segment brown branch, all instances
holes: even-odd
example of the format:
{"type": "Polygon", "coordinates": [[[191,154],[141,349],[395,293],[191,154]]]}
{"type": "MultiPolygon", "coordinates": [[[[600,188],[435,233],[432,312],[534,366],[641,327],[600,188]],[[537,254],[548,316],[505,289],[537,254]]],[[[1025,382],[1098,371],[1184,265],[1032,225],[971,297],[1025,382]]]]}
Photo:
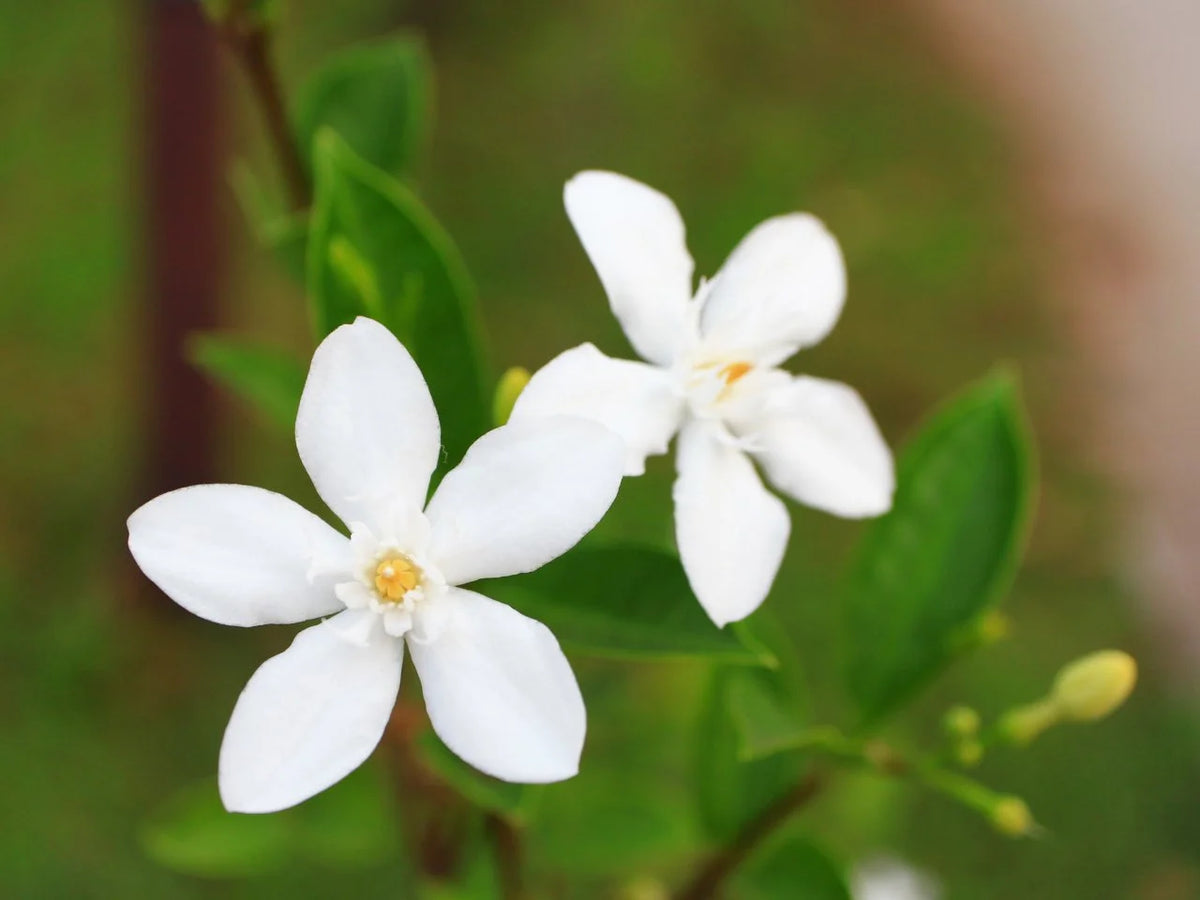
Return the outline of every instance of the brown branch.
{"type": "Polygon", "coordinates": [[[725,880],[760,846],[762,842],[789,819],[791,815],[804,806],[818,794],[824,785],[824,780],[818,774],[810,773],[785,794],[775,801],[742,829],[728,845],[716,851],[689,882],[674,896],[674,900],[708,900],[716,896],[725,880]]]}
{"type": "Polygon", "coordinates": [[[523,854],[520,832],[513,824],[497,813],[490,812],[485,815],[484,825],[493,848],[500,885],[502,900],[520,900],[524,897],[523,882],[523,854]]]}
{"type": "Polygon", "coordinates": [[[227,45],[238,59],[246,75],[261,115],[283,179],[291,208],[298,212],[309,208],[312,198],[312,188],[307,169],[301,157],[289,123],[283,92],[271,51],[271,33],[267,24],[254,18],[239,5],[221,24],[220,30],[227,45]]]}

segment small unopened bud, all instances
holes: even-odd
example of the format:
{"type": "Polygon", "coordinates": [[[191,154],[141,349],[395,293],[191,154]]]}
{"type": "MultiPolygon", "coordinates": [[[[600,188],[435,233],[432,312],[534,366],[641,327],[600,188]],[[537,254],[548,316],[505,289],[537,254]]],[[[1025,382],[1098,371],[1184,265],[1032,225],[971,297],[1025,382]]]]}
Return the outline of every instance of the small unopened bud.
{"type": "Polygon", "coordinates": [[[978,739],[969,738],[961,741],[954,749],[954,755],[957,762],[961,765],[968,768],[978,765],[984,754],[984,746],[978,739]]]}
{"type": "Polygon", "coordinates": [[[668,900],[669,893],[666,887],[661,881],[649,876],[639,876],[628,882],[621,889],[619,895],[620,900],[668,900]]]}
{"type": "Polygon", "coordinates": [[[1011,837],[1023,837],[1033,833],[1036,827],[1033,817],[1026,803],[1018,797],[1012,796],[1003,796],[997,799],[990,812],[990,819],[994,827],[1001,833],[1011,837]]]}
{"type": "Polygon", "coordinates": [[[993,609],[986,612],[978,624],[978,631],[981,643],[986,646],[1007,638],[1011,634],[1012,627],[1010,618],[999,610],[993,609]]]}
{"type": "Polygon", "coordinates": [[[506,424],[510,416],[519,396],[530,380],[531,375],[524,367],[511,367],[501,377],[494,392],[492,410],[494,423],[498,426],[506,424]]]}
{"type": "Polygon", "coordinates": [[[1128,654],[1114,649],[1092,653],[1069,664],[1060,671],[1053,685],[1052,696],[1063,718],[1076,721],[1093,721],[1106,717],[1121,705],[1131,693],[1137,681],[1137,662],[1128,654]]]}
{"type": "Polygon", "coordinates": [[[945,732],[950,736],[960,738],[972,737],[978,733],[981,723],[979,713],[972,708],[964,705],[960,705],[951,708],[944,716],[942,722],[945,732]]]}

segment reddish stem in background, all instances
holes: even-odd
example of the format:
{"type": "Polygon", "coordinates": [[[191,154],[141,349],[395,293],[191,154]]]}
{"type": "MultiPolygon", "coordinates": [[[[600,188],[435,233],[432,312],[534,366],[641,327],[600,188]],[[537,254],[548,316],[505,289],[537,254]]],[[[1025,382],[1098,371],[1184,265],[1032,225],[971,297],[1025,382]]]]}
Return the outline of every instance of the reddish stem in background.
{"type": "Polygon", "coordinates": [[[148,394],[145,483],[138,487],[148,496],[192,483],[214,480],[216,401],[209,384],[183,359],[186,335],[217,324],[217,297],[224,269],[218,199],[222,186],[221,121],[216,59],[216,42],[196,3],[162,0],[147,4],[144,167],[146,264],[146,314],[150,363],[144,376],[148,394]]]}

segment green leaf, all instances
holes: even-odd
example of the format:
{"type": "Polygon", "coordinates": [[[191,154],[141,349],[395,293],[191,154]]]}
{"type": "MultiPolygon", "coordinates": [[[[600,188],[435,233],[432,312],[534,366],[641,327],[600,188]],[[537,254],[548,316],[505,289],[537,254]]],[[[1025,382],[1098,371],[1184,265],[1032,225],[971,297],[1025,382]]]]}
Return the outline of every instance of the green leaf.
{"type": "Polygon", "coordinates": [[[847,597],[848,686],[866,721],[873,721],[892,711],[950,663],[962,651],[962,637],[1009,589],[1023,546],[1031,511],[1034,480],[1030,444],[1014,380],[1004,373],[989,377],[942,409],[911,443],[899,460],[897,489],[892,512],[870,524],[850,576],[847,597]]]}
{"type": "Polygon", "coordinates": [[[401,840],[391,788],[380,767],[366,764],[331,788],[317,795],[294,810],[297,857],[335,868],[361,868],[379,864],[395,857],[399,851],[401,840]]]}
{"type": "Polygon", "coordinates": [[[267,873],[298,864],[320,864],[342,868],[356,868],[379,864],[395,856],[399,850],[399,836],[392,794],[380,770],[367,764],[324,792],[296,807],[279,813],[259,815],[228,813],[222,806],[214,778],[185,787],[167,800],[142,826],[140,836],[145,854],[158,864],[178,872],[212,878],[235,878],[267,873]]]}
{"type": "Polygon", "coordinates": [[[243,159],[234,164],[230,176],[233,191],[244,216],[251,227],[259,243],[270,250],[288,273],[301,284],[306,276],[306,254],[308,238],[308,213],[287,211],[278,197],[272,195],[255,172],[243,159]]]}
{"type": "Polygon", "coordinates": [[[540,786],[513,783],[491,778],[463,761],[455,754],[431,731],[425,731],[418,737],[417,743],[424,760],[442,779],[471,803],[485,810],[499,813],[515,821],[526,822],[540,786]]]}
{"type": "Polygon", "coordinates": [[[287,352],[276,348],[252,344],[217,335],[193,335],[188,343],[188,354],[193,364],[227,387],[265,415],[268,420],[285,428],[293,427],[306,376],[305,366],[287,352]]]}
{"type": "Polygon", "coordinates": [[[782,840],[775,842],[749,862],[745,870],[736,877],[737,896],[746,900],[793,900],[798,897],[807,900],[851,900],[851,894],[841,866],[836,863],[821,849],[803,837],[789,835],[782,840]]]}
{"type": "Polygon", "coordinates": [[[456,463],[473,440],[490,427],[490,392],[481,353],[480,326],[471,285],[464,265],[451,240],[412,193],[398,181],[361,159],[334,133],[326,129],[318,135],[315,148],[315,198],[309,233],[308,280],[314,323],[319,338],[360,315],[370,315],[389,327],[411,352],[427,380],[439,412],[447,463],[456,463]]]}
{"type": "Polygon", "coordinates": [[[762,609],[752,617],[734,626],[747,642],[767,648],[777,663],[774,669],[724,666],[715,668],[702,703],[697,746],[697,795],[701,819],[709,834],[719,840],[728,840],[775,800],[797,784],[803,770],[805,755],[792,749],[805,732],[807,717],[805,693],[796,652],[783,627],[762,609]]]}
{"type": "Polygon", "coordinates": [[[745,664],[771,665],[775,662],[763,648],[749,648],[734,631],[718,629],[702,610],[691,591],[678,559],[672,554],[645,547],[628,545],[605,547],[580,547],[534,572],[499,580],[478,583],[474,588],[546,624],[564,644],[587,653],[625,658],[706,657],[745,664]]]}
{"type": "Polygon", "coordinates": [[[750,761],[791,749],[802,744],[809,727],[806,692],[796,650],[783,628],[767,610],[760,610],[751,618],[735,624],[734,628],[747,645],[763,647],[779,663],[774,669],[749,669],[730,680],[726,689],[726,704],[737,738],[737,758],[742,761],[750,761]]]}
{"type": "Polygon", "coordinates": [[[313,144],[323,127],[337,132],[362,159],[394,175],[407,171],[416,159],[428,133],[431,109],[432,82],[431,69],[423,42],[414,35],[401,35],[353,47],[332,56],[299,88],[294,106],[295,131],[302,156],[313,165],[313,144]]]}
{"type": "Polygon", "coordinates": [[[144,825],[141,831],[142,848],[149,858],[160,865],[178,872],[206,877],[241,877],[269,872],[283,867],[292,858],[294,839],[290,821],[278,816],[239,815],[226,812],[221,804],[214,779],[184,788],[169,799],[144,825]]]}
{"type": "Polygon", "coordinates": [[[796,784],[802,774],[803,758],[797,753],[779,753],[759,759],[743,760],[743,737],[730,712],[735,700],[748,689],[753,691],[752,669],[722,666],[715,669],[702,702],[697,741],[696,778],[698,809],[703,827],[717,841],[728,841],[771,804],[796,784]]]}

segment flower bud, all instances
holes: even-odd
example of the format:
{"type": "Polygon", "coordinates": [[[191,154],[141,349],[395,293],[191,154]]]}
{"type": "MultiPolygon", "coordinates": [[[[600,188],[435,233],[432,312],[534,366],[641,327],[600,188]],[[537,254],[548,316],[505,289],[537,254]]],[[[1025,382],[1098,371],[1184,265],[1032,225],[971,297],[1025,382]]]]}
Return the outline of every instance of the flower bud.
{"type": "Polygon", "coordinates": [[[976,766],[982,760],[984,753],[984,746],[980,741],[974,738],[967,738],[960,742],[954,749],[954,758],[961,766],[969,768],[976,766]]]}
{"type": "Polygon", "coordinates": [[[1076,660],[1062,669],[1054,681],[1052,697],[1063,718],[1076,721],[1093,721],[1106,717],[1122,704],[1134,688],[1137,678],[1137,663],[1129,654],[1115,650],[1106,650],[1093,653],[1076,660]]]}
{"type": "Polygon", "coordinates": [[[972,737],[978,733],[981,723],[979,713],[972,708],[964,705],[960,705],[951,708],[944,716],[942,722],[945,732],[952,737],[961,738],[972,737]]]}
{"type": "Polygon", "coordinates": [[[1032,833],[1036,827],[1033,817],[1026,803],[1018,797],[1009,795],[998,798],[990,812],[990,819],[993,825],[1000,833],[1012,837],[1024,837],[1032,833]]]}
{"type": "Polygon", "coordinates": [[[620,900],[668,900],[669,893],[666,887],[661,881],[649,876],[639,876],[623,885],[619,894],[620,900]]]}
{"type": "Polygon", "coordinates": [[[532,377],[524,367],[511,367],[501,377],[494,392],[492,410],[494,423],[498,426],[506,424],[519,396],[532,377]]]}

